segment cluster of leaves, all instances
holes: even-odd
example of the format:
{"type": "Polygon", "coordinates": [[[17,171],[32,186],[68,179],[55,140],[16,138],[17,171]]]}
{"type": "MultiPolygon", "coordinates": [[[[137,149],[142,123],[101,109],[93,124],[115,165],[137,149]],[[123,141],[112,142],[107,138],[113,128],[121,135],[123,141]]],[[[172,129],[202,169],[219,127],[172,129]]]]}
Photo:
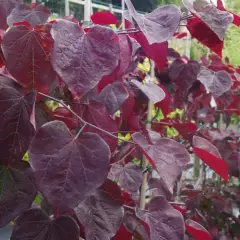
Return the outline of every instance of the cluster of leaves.
{"type": "MultiPolygon", "coordinates": [[[[179,8],[173,5],[163,6],[146,15],[137,13],[130,0],[126,0],[128,11],[125,24],[126,29],[115,31],[103,25],[117,23],[114,17],[105,12],[99,13],[91,18],[94,24],[85,26],[70,16],[51,22],[47,22],[51,13],[44,5],[34,4],[29,5],[21,3],[17,0],[2,0],[0,4],[1,49],[0,54],[1,73],[0,78],[0,112],[1,116],[0,131],[0,228],[14,220],[14,225],[11,240],[24,239],[79,239],[80,235],[85,240],[102,239],[188,239],[185,228],[188,235],[200,239],[196,232],[206,233],[210,240],[210,235],[201,224],[210,229],[205,222],[194,220],[194,212],[187,215],[168,200],[176,198],[176,184],[183,170],[187,168],[190,161],[190,154],[196,155],[227,182],[229,175],[239,177],[239,141],[232,131],[214,129],[214,123],[219,114],[223,112],[225,117],[234,113],[239,113],[237,92],[240,85],[237,75],[240,71],[214,54],[202,59],[202,63],[182,57],[172,49],[168,49],[168,40],[175,36],[180,23],[188,18],[182,16],[179,8]],[[160,179],[147,178],[150,189],[154,190],[152,196],[145,209],[139,207],[140,194],[145,198],[145,192],[140,191],[140,187],[151,168],[158,172],[160,179]],[[145,167],[140,160],[144,154],[150,163],[145,167]],[[153,106],[154,117],[151,111],[149,106],[153,106]],[[41,199],[40,206],[34,206],[41,199]],[[174,128],[178,134],[172,134],[174,128]],[[213,107],[211,101],[217,103],[213,107]]],[[[202,1],[183,1],[192,15],[187,24],[192,35],[220,55],[219,46],[223,43],[224,33],[233,20],[233,14],[202,1]]],[[[220,226],[215,236],[220,240],[220,226]]],[[[200,195],[208,196],[203,190],[200,195]]]]}

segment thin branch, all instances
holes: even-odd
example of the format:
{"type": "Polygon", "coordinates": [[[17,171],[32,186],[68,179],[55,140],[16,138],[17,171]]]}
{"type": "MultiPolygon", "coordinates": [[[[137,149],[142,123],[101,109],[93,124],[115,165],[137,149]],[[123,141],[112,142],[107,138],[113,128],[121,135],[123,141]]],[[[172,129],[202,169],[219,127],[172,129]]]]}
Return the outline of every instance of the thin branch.
{"type": "Polygon", "coordinates": [[[131,152],[130,150],[127,154],[124,154],[126,155],[119,160],[118,161],[111,164],[109,165],[112,166],[114,164],[118,163],[122,161],[132,153],[136,148],[135,146],[132,150],[131,148],[131,152]]]}
{"type": "Polygon", "coordinates": [[[177,202],[169,202],[169,204],[183,206],[185,206],[185,203],[177,202]]]}
{"type": "Polygon", "coordinates": [[[127,209],[134,210],[135,212],[135,207],[132,207],[127,205],[123,205],[123,207],[127,209]]]}
{"type": "MultiPolygon", "coordinates": [[[[88,122],[83,119],[68,106],[62,101],[53,97],[40,92],[37,93],[42,96],[43,96],[52,100],[59,103],[63,106],[70,112],[81,122],[84,126],[85,124],[102,132],[103,132],[108,135],[116,139],[120,139],[120,138],[107,131],[92,124],[88,122]]],[[[124,141],[132,144],[136,144],[135,143],[131,141],[123,140],[124,141]]]]}
{"type": "Polygon", "coordinates": [[[118,34],[129,34],[143,32],[141,30],[135,29],[136,30],[126,31],[128,30],[124,31],[117,31],[118,34]]]}
{"type": "Polygon", "coordinates": [[[76,136],[75,135],[75,140],[78,139],[78,138],[83,131],[84,129],[87,125],[86,123],[85,123],[78,132],[76,136]]]}

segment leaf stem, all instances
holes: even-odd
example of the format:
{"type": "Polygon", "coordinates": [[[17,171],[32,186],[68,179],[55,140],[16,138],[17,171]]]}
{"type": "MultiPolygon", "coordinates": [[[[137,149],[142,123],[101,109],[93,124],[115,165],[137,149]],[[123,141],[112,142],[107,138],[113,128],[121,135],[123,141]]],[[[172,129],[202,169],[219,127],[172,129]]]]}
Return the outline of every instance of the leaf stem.
{"type": "MultiPolygon", "coordinates": [[[[63,102],[63,101],[53,97],[40,92],[38,92],[38,94],[44,97],[51,99],[51,100],[59,103],[75,116],[80,122],[82,122],[83,125],[87,125],[100,131],[114,138],[118,139],[120,138],[116,136],[111,133],[110,132],[96,126],[88,122],[83,119],[68,106],[63,102]]],[[[135,143],[131,141],[123,140],[124,141],[132,144],[136,144],[135,143]]]]}
{"type": "Polygon", "coordinates": [[[78,139],[78,138],[83,131],[84,129],[87,125],[86,123],[85,123],[78,132],[76,136],[75,135],[75,140],[78,139]]]}

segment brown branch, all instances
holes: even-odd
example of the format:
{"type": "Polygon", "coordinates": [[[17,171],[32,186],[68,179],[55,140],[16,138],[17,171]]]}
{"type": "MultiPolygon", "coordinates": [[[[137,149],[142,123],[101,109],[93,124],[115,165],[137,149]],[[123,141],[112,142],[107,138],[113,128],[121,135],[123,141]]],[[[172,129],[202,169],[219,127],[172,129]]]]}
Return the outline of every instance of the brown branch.
{"type": "MultiPolygon", "coordinates": [[[[67,109],[70,112],[84,125],[87,125],[100,131],[114,138],[119,139],[120,139],[120,138],[114,135],[108,131],[107,131],[92,124],[88,122],[83,119],[76,113],[70,108],[62,101],[53,97],[40,92],[37,93],[42,96],[52,100],[53,101],[57,102],[67,109]]],[[[136,144],[134,142],[121,139],[121,140],[132,144],[136,144]]]]}

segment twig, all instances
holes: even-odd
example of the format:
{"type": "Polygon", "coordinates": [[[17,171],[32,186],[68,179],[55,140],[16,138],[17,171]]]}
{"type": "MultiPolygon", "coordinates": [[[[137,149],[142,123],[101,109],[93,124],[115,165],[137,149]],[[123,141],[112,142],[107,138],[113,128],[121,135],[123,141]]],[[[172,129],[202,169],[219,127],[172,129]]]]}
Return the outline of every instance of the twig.
{"type": "MultiPolygon", "coordinates": [[[[120,139],[120,138],[107,131],[92,124],[88,122],[83,119],[76,113],[70,108],[62,101],[53,97],[40,92],[37,93],[42,96],[43,96],[52,100],[59,103],[75,116],[80,122],[82,122],[83,125],[85,125],[85,124],[102,132],[114,138],[119,139],[120,139]]],[[[132,144],[136,144],[135,143],[131,141],[123,140],[124,141],[132,144]]]]}
{"type": "Polygon", "coordinates": [[[129,34],[143,32],[141,30],[135,29],[137,30],[127,31],[117,31],[118,34],[129,34]]]}
{"type": "Polygon", "coordinates": [[[119,160],[118,161],[111,164],[109,165],[112,166],[114,164],[118,163],[122,161],[132,153],[136,148],[135,146],[132,150],[131,148],[131,152],[130,150],[127,154],[124,154],[126,155],[119,160]]]}
{"type": "Polygon", "coordinates": [[[84,129],[87,125],[86,123],[85,123],[78,132],[76,136],[75,135],[75,140],[78,139],[78,138],[83,131],[84,129]]]}
{"type": "Polygon", "coordinates": [[[185,203],[177,202],[167,202],[172,205],[176,205],[185,206],[186,204],[185,203]]]}
{"type": "Polygon", "coordinates": [[[123,205],[123,207],[128,209],[133,210],[135,211],[135,207],[132,207],[127,205],[123,205]]]}

